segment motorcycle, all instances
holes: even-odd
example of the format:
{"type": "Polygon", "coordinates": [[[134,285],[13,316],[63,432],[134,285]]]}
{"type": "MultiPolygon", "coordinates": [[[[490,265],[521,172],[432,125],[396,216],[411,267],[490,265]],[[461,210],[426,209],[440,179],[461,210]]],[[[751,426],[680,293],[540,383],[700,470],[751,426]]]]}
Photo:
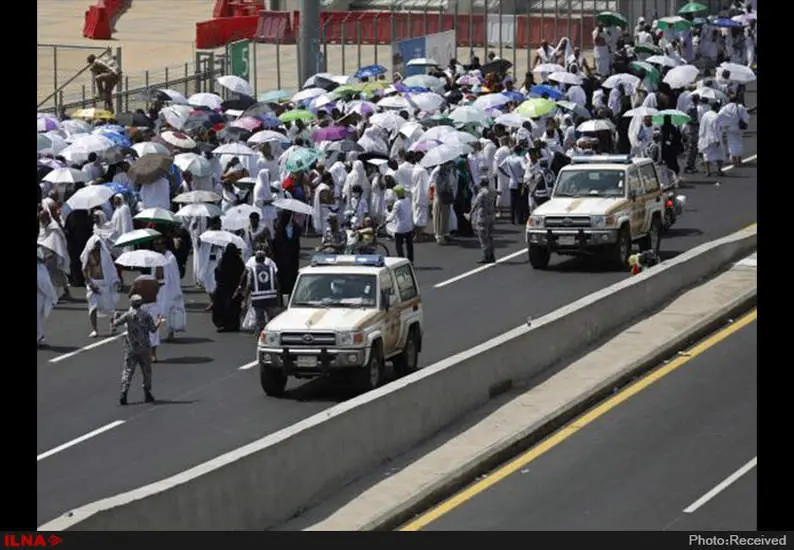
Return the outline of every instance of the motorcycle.
{"type": "Polygon", "coordinates": [[[676,193],[677,187],[677,183],[673,183],[662,187],[664,202],[663,225],[663,230],[666,231],[670,229],[683,214],[686,201],[686,195],[680,195],[676,193]]]}

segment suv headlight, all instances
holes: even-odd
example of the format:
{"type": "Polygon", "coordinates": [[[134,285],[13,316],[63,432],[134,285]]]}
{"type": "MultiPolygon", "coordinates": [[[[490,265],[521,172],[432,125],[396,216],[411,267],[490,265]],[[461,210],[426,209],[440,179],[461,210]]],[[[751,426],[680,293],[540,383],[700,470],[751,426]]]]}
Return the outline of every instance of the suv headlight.
{"type": "Polygon", "coordinates": [[[610,228],[615,226],[616,222],[616,216],[614,215],[603,216],[602,214],[598,216],[591,216],[591,224],[593,228],[610,228]]]}
{"type": "Polygon", "coordinates": [[[530,215],[528,222],[528,227],[533,228],[542,228],[544,225],[544,217],[539,215],[530,215]]]}
{"type": "Polygon", "coordinates": [[[261,345],[271,346],[275,346],[279,345],[280,333],[278,332],[263,330],[260,335],[259,341],[261,345]]]}
{"type": "Polygon", "coordinates": [[[337,339],[338,345],[342,346],[359,345],[364,343],[365,339],[364,332],[360,331],[347,331],[345,332],[339,332],[337,335],[337,339]]]}

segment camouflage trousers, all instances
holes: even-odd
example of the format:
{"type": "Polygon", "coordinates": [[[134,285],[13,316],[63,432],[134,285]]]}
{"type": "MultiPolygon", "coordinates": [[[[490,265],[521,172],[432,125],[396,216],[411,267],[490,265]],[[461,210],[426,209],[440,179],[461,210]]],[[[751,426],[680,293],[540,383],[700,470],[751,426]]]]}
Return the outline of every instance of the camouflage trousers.
{"type": "Polygon", "coordinates": [[[150,392],[152,385],[152,364],[151,349],[135,352],[128,350],[124,350],[124,367],[122,371],[121,382],[121,392],[125,394],[128,392],[136,366],[140,365],[143,378],[143,388],[145,392],[150,392]]]}

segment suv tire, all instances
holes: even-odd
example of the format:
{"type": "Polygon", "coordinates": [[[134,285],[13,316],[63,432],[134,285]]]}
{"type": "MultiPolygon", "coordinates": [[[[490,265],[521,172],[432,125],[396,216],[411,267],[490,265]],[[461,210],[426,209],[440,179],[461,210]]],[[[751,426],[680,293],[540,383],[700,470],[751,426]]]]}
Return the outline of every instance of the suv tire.
{"type": "Polygon", "coordinates": [[[640,251],[646,251],[651,250],[658,256],[661,244],[662,224],[658,215],[655,215],[652,220],[648,234],[639,241],[640,251]]]}
{"type": "Polygon", "coordinates": [[[628,259],[632,251],[632,244],[630,232],[627,226],[624,226],[619,229],[617,241],[610,252],[609,257],[610,261],[616,265],[614,266],[622,271],[628,270],[628,259]]]}
{"type": "Polygon", "coordinates": [[[529,244],[528,249],[529,262],[533,269],[545,269],[548,265],[550,261],[551,253],[550,249],[547,247],[529,244]]]}
{"type": "Polygon", "coordinates": [[[267,396],[276,397],[283,397],[287,381],[287,377],[279,368],[270,368],[260,364],[260,383],[263,390],[267,396]]]}
{"type": "Polygon", "coordinates": [[[354,381],[354,386],[362,393],[372,390],[383,384],[385,371],[382,347],[380,342],[374,342],[367,365],[362,368],[355,369],[353,377],[354,381]]]}
{"type": "Polygon", "coordinates": [[[411,326],[403,351],[400,355],[394,357],[393,362],[395,373],[398,377],[404,376],[416,371],[418,367],[419,341],[418,332],[415,326],[411,326]]]}

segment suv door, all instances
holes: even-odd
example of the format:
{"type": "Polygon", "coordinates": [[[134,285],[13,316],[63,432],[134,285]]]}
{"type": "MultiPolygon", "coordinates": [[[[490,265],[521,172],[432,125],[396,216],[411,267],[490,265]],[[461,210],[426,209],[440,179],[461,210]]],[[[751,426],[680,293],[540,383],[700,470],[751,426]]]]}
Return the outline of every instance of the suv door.
{"type": "Polygon", "coordinates": [[[639,169],[645,193],[646,217],[646,230],[649,230],[652,217],[655,211],[660,211],[663,207],[663,200],[661,187],[655,167],[653,163],[649,163],[642,165],[639,169]]]}
{"type": "Polygon", "coordinates": [[[408,334],[408,329],[413,323],[417,321],[421,324],[422,317],[421,304],[421,299],[419,294],[419,290],[415,275],[410,264],[405,264],[396,268],[394,271],[401,302],[400,309],[400,332],[398,340],[398,347],[402,349],[407,338],[408,334]]]}
{"type": "Polygon", "coordinates": [[[386,312],[382,330],[383,348],[384,356],[388,356],[392,354],[397,346],[400,333],[400,300],[393,277],[391,270],[387,269],[379,275],[379,287],[382,294],[393,303],[386,312]]]}
{"type": "Polygon", "coordinates": [[[629,193],[631,204],[631,209],[630,226],[633,240],[643,235],[646,231],[646,225],[645,221],[646,215],[645,194],[644,189],[638,168],[635,166],[628,167],[627,176],[629,193]]]}

